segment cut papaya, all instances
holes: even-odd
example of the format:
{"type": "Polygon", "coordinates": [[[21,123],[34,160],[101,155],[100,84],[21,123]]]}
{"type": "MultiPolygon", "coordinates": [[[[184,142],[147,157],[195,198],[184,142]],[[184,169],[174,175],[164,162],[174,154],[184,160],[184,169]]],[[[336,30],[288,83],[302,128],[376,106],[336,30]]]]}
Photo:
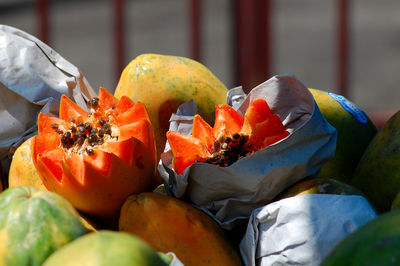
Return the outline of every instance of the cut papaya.
{"type": "Polygon", "coordinates": [[[243,118],[235,109],[226,104],[216,106],[216,112],[215,123],[213,127],[208,124],[197,114],[194,118],[192,129],[192,136],[187,135],[172,131],[167,132],[167,138],[169,142],[174,159],[174,169],[178,174],[182,174],[184,169],[196,161],[204,162],[222,166],[229,166],[241,158],[253,153],[287,137],[289,133],[286,129],[277,115],[272,113],[267,103],[264,99],[257,98],[252,101],[249,106],[243,118]]]}
{"type": "Polygon", "coordinates": [[[106,220],[118,217],[119,210],[128,195],[153,190],[156,162],[156,155],[154,135],[149,117],[143,104],[139,102],[135,104],[127,97],[123,97],[119,101],[109,92],[101,87],[98,96],[90,100],[88,104],[88,112],[80,107],[66,96],[61,97],[59,118],[51,117],[40,113],[38,120],[39,134],[32,140],[32,160],[45,187],[49,190],[54,191],[66,198],[79,210],[87,214],[106,220]]]}

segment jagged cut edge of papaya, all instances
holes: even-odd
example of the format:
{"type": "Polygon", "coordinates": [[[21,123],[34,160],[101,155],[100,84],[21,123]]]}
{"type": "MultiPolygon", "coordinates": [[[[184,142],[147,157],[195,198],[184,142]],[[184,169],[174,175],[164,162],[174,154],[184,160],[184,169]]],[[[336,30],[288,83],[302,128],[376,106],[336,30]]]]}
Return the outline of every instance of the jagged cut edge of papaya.
{"type": "Polygon", "coordinates": [[[214,135],[213,128],[199,115],[195,115],[193,120],[192,131],[192,136],[200,140],[201,143],[205,144],[208,150],[211,151],[211,148],[215,141],[215,137],[214,135]]]}
{"type": "Polygon", "coordinates": [[[56,117],[50,116],[44,113],[39,113],[38,118],[38,134],[40,135],[50,133],[52,133],[56,131],[56,129],[52,127],[53,124],[57,124],[59,126],[61,125],[62,127],[67,128],[68,128],[68,123],[64,120],[62,120],[56,117]]]}
{"type": "Polygon", "coordinates": [[[115,108],[118,104],[118,99],[113,96],[109,91],[102,87],[100,87],[98,95],[99,102],[98,107],[103,109],[104,111],[109,109],[111,108],[115,108]]]}
{"type": "Polygon", "coordinates": [[[214,126],[213,128],[214,136],[218,139],[221,135],[228,136],[241,131],[244,122],[244,118],[232,107],[226,104],[216,105],[215,120],[214,126]]]}
{"type": "Polygon", "coordinates": [[[204,144],[197,139],[192,136],[183,134],[178,132],[171,131],[167,132],[167,140],[171,145],[171,150],[175,158],[176,157],[189,157],[193,155],[197,155],[201,158],[206,158],[211,155],[208,151],[204,144]]]}
{"type": "Polygon", "coordinates": [[[138,102],[135,104],[130,108],[122,112],[118,112],[116,116],[116,123],[119,127],[120,126],[132,123],[143,119],[148,121],[151,125],[151,122],[148,114],[146,108],[143,103],[139,102],[138,102]]]}
{"type": "Polygon", "coordinates": [[[77,119],[79,117],[87,117],[88,113],[65,95],[62,95],[61,98],[59,112],[59,118],[62,120],[67,121],[71,118],[77,119]]]}
{"type": "Polygon", "coordinates": [[[172,165],[176,173],[181,175],[182,173],[183,175],[184,170],[191,165],[196,162],[202,162],[206,160],[206,158],[201,158],[200,156],[196,155],[190,155],[192,156],[178,157],[174,157],[172,161],[172,165]]]}

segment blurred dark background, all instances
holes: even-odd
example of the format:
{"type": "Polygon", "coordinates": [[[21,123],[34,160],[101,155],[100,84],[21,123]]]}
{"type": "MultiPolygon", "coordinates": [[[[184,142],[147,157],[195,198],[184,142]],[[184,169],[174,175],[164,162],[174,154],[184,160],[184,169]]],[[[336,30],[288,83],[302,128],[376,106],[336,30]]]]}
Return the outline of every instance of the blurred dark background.
{"type": "Polygon", "coordinates": [[[83,1],[71,0],[0,0],[0,24],[10,25],[32,34],[45,42],[69,61],[78,67],[95,90],[102,86],[113,92],[118,81],[121,69],[138,55],[144,53],[157,53],[184,56],[198,60],[206,66],[229,88],[241,85],[248,89],[276,74],[289,72],[294,74],[308,87],[335,92],[344,95],[363,109],[379,124],[400,108],[400,15],[400,2],[396,0],[327,0],[323,1],[313,0],[292,1],[288,0],[90,0],[83,1]]]}

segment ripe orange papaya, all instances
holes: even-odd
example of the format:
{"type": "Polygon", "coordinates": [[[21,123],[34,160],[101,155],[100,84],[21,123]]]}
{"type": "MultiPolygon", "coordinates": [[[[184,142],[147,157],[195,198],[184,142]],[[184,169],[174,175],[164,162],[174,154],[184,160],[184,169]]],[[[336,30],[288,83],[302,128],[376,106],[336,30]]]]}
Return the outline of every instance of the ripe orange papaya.
{"type": "Polygon", "coordinates": [[[61,98],[60,105],[59,118],[40,113],[38,117],[38,134],[33,138],[31,146],[33,163],[43,183],[48,190],[56,192],[68,200],[80,211],[105,221],[112,220],[116,222],[121,206],[129,195],[152,190],[154,182],[156,162],[156,155],[154,135],[149,117],[144,105],[140,102],[134,103],[127,97],[122,97],[118,100],[104,88],[100,88],[98,96],[91,99],[88,105],[90,111],[86,111],[64,95],[61,98]]]}
{"type": "Polygon", "coordinates": [[[243,265],[238,252],[231,243],[227,239],[225,234],[215,221],[205,213],[189,204],[176,198],[157,193],[149,192],[139,194],[130,196],[125,202],[121,210],[118,230],[131,233],[138,236],[143,239],[155,249],[161,252],[174,252],[184,265],[243,265]]]}

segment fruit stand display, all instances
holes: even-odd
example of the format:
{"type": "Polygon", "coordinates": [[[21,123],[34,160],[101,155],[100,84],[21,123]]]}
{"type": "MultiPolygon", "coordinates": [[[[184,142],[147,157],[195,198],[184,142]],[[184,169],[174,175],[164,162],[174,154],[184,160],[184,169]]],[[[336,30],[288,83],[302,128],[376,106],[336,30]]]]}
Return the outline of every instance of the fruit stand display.
{"type": "MultiPolygon", "coordinates": [[[[51,99],[48,104],[35,101],[37,113],[27,128],[19,132],[2,159],[2,167],[8,170],[2,182],[3,190],[0,194],[0,265],[140,265],[256,265],[264,263],[291,263],[305,265],[352,265],[362,261],[363,255],[344,262],[343,258],[357,250],[363,254],[375,252],[365,247],[373,245],[389,251],[375,253],[374,261],[388,265],[400,257],[398,235],[395,224],[398,218],[397,208],[400,201],[398,181],[398,115],[394,116],[379,132],[368,117],[352,103],[339,95],[307,88],[292,75],[277,75],[246,94],[237,90],[230,90],[202,64],[187,58],[154,54],[143,54],[132,60],[122,73],[114,95],[103,87],[95,94],[77,69],[68,77],[60,76],[52,83],[44,78],[34,82],[40,93],[51,99]],[[332,233],[316,231],[329,226],[332,233]],[[311,238],[296,244],[303,237],[311,238]]],[[[47,60],[31,62],[35,69],[47,68],[45,73],[59,73],[64,64],[70,70],[74,68],[50,48],[35,38],[12,28],[3,27],[0,35],[26,45],[34,44],[43,48],[31,52],[47,60]]],[[[16,92],[26,98],[30,90],[26,78],[22,87],[5,72],[0,74],[4,90],[16,92]]],[[[9,69],[19,62],[10,61],[2,68],[9,69]]],[[[36,71],[35,77],[45,75],[36,71]]]]}

